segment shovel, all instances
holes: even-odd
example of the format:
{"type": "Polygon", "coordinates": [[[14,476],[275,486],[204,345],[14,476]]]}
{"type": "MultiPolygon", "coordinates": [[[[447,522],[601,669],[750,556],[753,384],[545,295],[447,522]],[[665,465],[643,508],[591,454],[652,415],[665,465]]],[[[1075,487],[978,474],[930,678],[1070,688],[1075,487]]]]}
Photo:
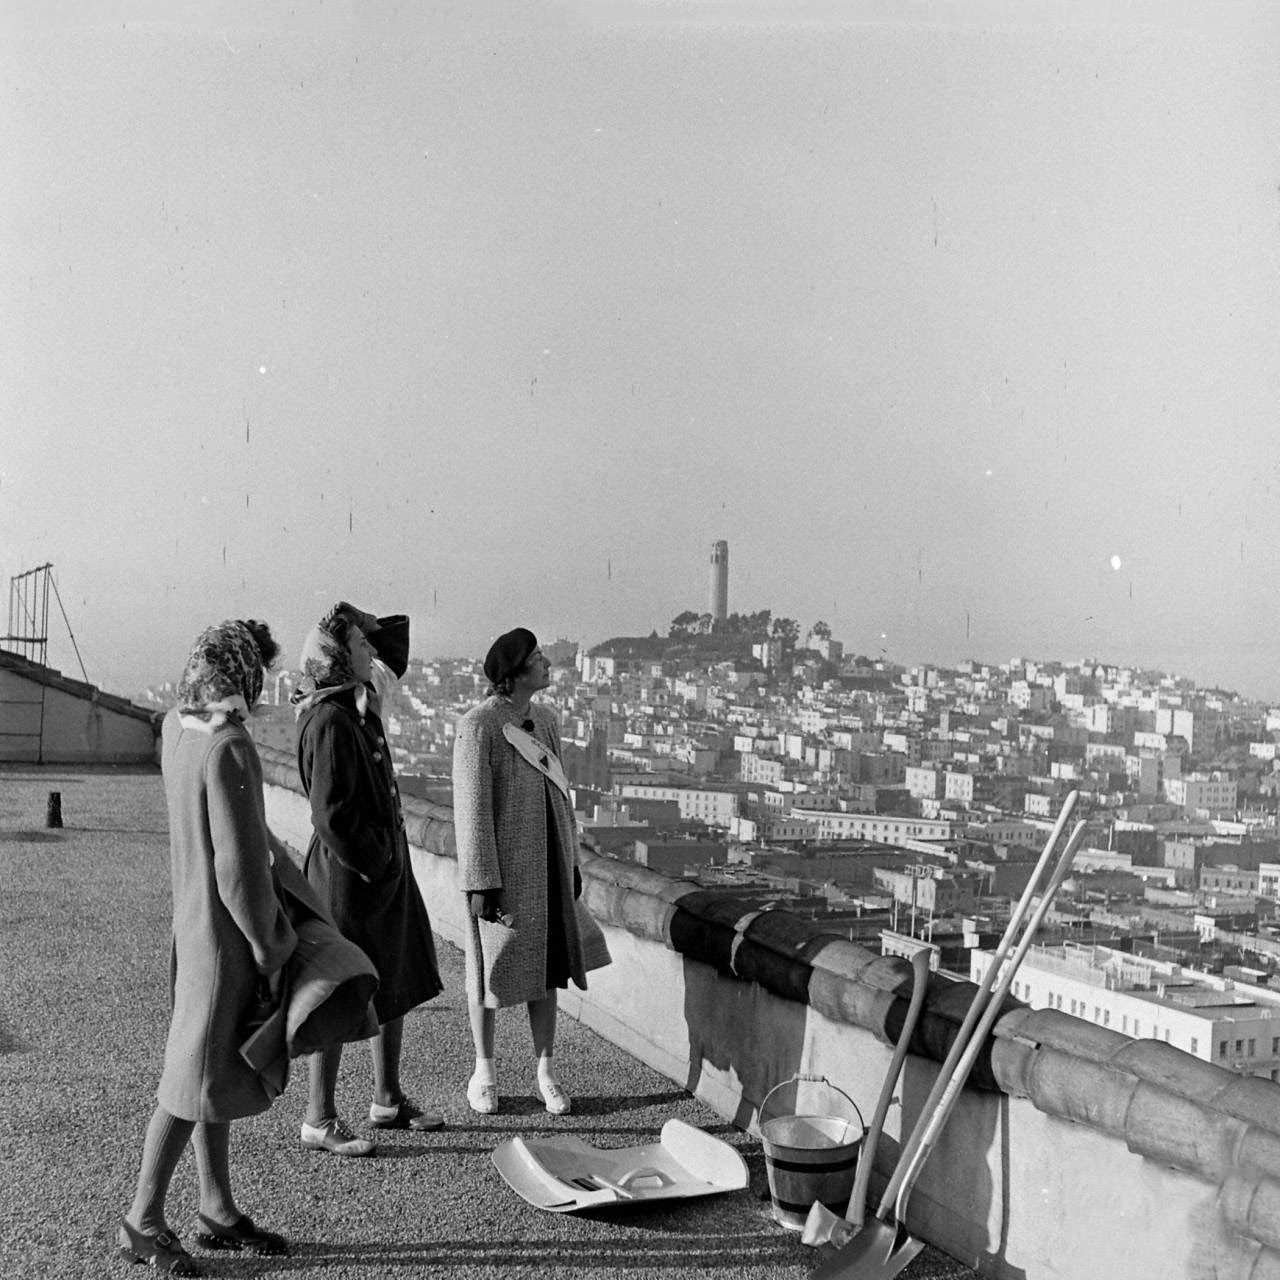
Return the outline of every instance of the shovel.
{"type": "MultiPolygon", "coordinates": [[[[922,1116],[931,1112],[957,1065],[975,1025],[986,1006],[987,998],[1003,964],[1014,944],[1067,822],[1078,800],[1078,793],[1073,790],[1065,799],[1047,842],[1009,919],[1001,939],[921,1112],[922,1116]]],[[[812,1246],[832,1242],[839,1246],[850,1240],[865,1219],[865,1192],[873,1166],[868,1158],[858,1169],[859,1183],[855,1187],[843,1222],[822,1205],[814,1204],[801,1241],[812,1246]]],[[[905,1057],[904,1037],[899,1042],[864,1149],[871,1157],[883,1126],[884,1116],[905,1057]]],[[[904,1170],[912,1152],[909,1140],[900,1153],[899,1170],[904,1170]]]]}
{"type": "Polygon", "coordinates": [[[897,1039],[895,1050],[879,1096],[876,1109],[860,1150],[855,1180],[844,1219],[840,1219],[818,1200],[812,1206],[801,1237],[802,1243],[813,1246],[831,1241],[842,1243],[862,1226],[866,1215],[866,1195],[878,1143],[915,1027],[924,1004],[930,967],[931,949],[923,947],[911,957],[913,982],[908,1009],[897,1039]]]}
{"type": "Polygon", "coordinates": [[[812,1273],[813,1280],[893,1280],[922,1250],[925,1242],[911,1235],[905,1225],[905,1210],[911,1191],[950,1114],[1008,994],[1019,967],[1070,866],[1087,824],[1078,822],[993,994],[989,991],[1003,959],[1001,953],[1023,915],[1061,828],[1062,819],[1075,800],[1072,793],[1019,905],[969,1010],[971,1016],[980,1010],[976,1026],[966,1038],[965,1031],[975,1019],[969,1015],[910,1136],[879,1205],[875,1218],[812,1273]],[[959,1058],[951,1070],[952,1059],[959,1058]]]}

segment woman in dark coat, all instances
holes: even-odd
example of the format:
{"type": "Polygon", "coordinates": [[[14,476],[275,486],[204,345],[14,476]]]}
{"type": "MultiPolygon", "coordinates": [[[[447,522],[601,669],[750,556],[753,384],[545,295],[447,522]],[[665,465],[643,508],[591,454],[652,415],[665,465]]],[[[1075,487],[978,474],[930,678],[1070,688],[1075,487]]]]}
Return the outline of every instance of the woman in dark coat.
{"type": "MultiPolygon", "coordinates": [[[[370,956],[380,976],[374,1004],[380,1031],[372,1041],[373,1093],[368,1120],[373,1126],[436,1130],[445,1123],[439,1115],[423,1111],[404,1095],[399,1077],[403,1015],[442,991],[429,918],[413,876],[397,785],[374,686],[375,660],[381,647],[395,676],[403,675],[407,662],[407,618],[378,619],[343,602],[333,607],[307,637],[302,654],[303,679],[293,698],[297,719],[297,759],[302,782],[310,800],[313,830],[303,871],[329,909],[341,932],[370,956]]],[[[300,1137],[304,1146],[349,1157],[373,1154],[374,1142],[357,1136],[337,1115],[335,1094],[342,1047],[337,1045],[311,1056],[308,1109],[300,1137]]]]}
{"type": "Polygon", "coordinates": [[[199,1243],[205,1247],[277,1254],[289,1251],[283,1237],[260,1229],[236,1207],[229,1181],[230,1121],[266,1110],[272,1097],[257,1074],[237,1053],[244,1030],[295,948],[296,937],[275,892],[259,760],[245,723],[278,648],[264,623],[232,621],[207,629],[196,641],[179,685],[179,705],[167,714],[162,729],[162,767],[169,815],[173,905],[172,1013],[155,1111],[147,1130],[135,1199],[118,1232],[118,1247],[125,1257],[177,1276],[201,1273],[165,1220],[165,1197],[175,1167],[189,1140],[194,1147],[199,1177],[199,1243]]]}

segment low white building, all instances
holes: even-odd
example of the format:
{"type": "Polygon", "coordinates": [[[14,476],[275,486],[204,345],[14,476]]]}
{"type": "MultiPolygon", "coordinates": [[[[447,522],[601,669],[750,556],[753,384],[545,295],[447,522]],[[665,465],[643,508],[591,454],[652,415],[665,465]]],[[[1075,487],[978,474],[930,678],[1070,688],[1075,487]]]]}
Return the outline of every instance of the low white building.
{"type": "MultiPolygon", "coordinates": [[[[1280,992],[1099,946],[1068,943],[1061,946],[1032,946],[1018,971],[1011,994],[1034,1008],[1052,1008],[1132,1037],[1160,1039],[1200,1059],[1242,1073],[1280,1081],[1280,992]]],[[[980,982],[994,953],[976,948],[970,955],[970,980],[980,982]]]]}
{"type": "Polygon", "coordinates": [[[707,825],[727,828],[733,818],[738,815],[738,796],[736,792],[683,787],[661,786],[633,783],[622,783],[616,789],[618,795],[640,799],[674,801],[678,804],[682,820],[702,822],[707,825]]]}
{"type": "Polygon", "coordinates": [[[959,824],[946,820],[932,820],[921,817],[880,814],[863,814],[807,809],[792,811],[792,817],[801,817],[812,826],[812,838],[823,840],[846,839],[863,839],[906,847],[908,841],[944,841],[954,837],[959,824]]]}

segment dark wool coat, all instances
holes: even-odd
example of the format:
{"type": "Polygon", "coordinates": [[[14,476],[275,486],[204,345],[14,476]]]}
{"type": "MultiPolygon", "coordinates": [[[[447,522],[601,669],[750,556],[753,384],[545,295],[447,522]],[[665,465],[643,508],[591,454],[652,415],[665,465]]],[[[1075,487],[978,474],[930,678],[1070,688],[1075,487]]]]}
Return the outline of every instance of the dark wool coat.
{"type": "MultiPolygon", "coordinates": [[[[573,983],[585,989],[587,970],[609,962],[603,936],[585,911],[575,910],[573,882],[578,849],[573,811],[564,795],[518,753],[502,734],[504,723],[522,723],[508,700],[492,696],[458,720],[453,759],[453,795],[456,843],[463,890],[501,889],[501,908],[515,920],[513,926],[471,919],[466,948],[468,994],[489,1007],[503,1007],[547,996],[547,951],[549,939],[562,933],[573,983]],[[556,826],[553,847],[560,857],[556,901],[548,901],[548,814],[556,826]]],[[[527,716],[535,722],[534,736],[559,757],[562,748],[553,710],[533,703],[527,716]]]]}
{"type": "Polygon", "coordinates": [[[162,767],[169,815],[173,896],[172,1016],[157,1096],[160,1106],[176,1117],[190,1121],[226,1122],[266,1110],[272,1096],[238,1051],[246,1019],[254,1007],[260,975],[273,974],[283,966],[295,948],[296,936],[275,893],[271,870],[260,761],[244,724],[230,716],[199,727],[184,727],[176,710],[168,712],[162,727],[162,767]]]}
{"type": "Polygon", "coordinates": [[[302,781],[310,800],[313,830],[304,865],[305,875],[329,909],[341,932],[371,957],[380,977],[373,1005],[380,1025],[399,1017],[442,991],[430,921],[413,875],[393,767],[380,718],[369,708],[362,716],[357,706],[354,689],[346,688],[326,697],[323,692],[309,700],[297,720],[297,762],[302,781]]]}

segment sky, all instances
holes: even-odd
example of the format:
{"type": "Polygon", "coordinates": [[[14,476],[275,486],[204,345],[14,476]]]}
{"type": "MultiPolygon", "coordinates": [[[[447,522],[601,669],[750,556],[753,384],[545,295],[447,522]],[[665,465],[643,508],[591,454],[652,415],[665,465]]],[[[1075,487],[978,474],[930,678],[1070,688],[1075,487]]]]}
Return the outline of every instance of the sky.
{"type": "MultiPolygon", "coordinates": [[[[0,578],[49,562],[90,680],[123,693],[178,675],[194,635],[224,616],[267,619],[292,663],[307,629],[335,599],[412,618],[415,653],[478,656],[511,625],[585,642],[665,629],[677,612],[707,609],[711,542],[730,542],[730,610],[826,620],[849,650],[911,663],[1091,658],[1156,667],[1280,700],[1280,422],[1280,11],[1270,2],[908,2],[330,3],[8,0],[0,9],[0,578]]],[[[80,670],[55,608],[48,660],[73,676],[80,670]]]]}

